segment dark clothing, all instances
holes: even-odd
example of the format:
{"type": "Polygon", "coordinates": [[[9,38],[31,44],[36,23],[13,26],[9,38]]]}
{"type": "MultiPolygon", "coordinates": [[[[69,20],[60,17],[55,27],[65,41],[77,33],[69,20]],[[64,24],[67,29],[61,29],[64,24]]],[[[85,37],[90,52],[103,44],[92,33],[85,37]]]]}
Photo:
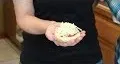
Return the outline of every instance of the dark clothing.
{"type": "Polygon", "coordinates": [[[115,64],[120,64],[120,36],[119,36],[116,43],[117,43],[117,44],[115,48],[115,64]]]}
{"type": "Polygon", "coordinates": [[[44,34],[42,35],[35,35],[29,34],[25,32],[23,34],[24,40],[23,45],[23,49],[21,55],[21,60],[22,64],[96,64],[102,57],[99,45],[97,38],[97,32],[95,26],[95,21],[93,12],[92,7],[92,3],[93,5],[94,0],[33,0],[34,4],[35,12],[35,16],[41,19],[48,20],[53,20],[58,22],[65,21],[72,23],[73,23],[82,29],[86,31],[86,35],[82,41],[80,41],[80,43],[72,47],[65,47],[57,46],[52,42],[47,39],[44,34]]]}

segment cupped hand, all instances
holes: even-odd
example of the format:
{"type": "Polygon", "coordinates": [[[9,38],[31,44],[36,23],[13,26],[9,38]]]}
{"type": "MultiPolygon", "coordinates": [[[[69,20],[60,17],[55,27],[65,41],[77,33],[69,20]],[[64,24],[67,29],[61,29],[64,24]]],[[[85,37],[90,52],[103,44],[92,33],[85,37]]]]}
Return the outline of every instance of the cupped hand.
{"type": "Polygon", "coordinates": [[[80,42],[84,37],[86,34],[86,32],[84,31],[80,31],[82,32],[78,33],[75,35],[71,37],[69,37],[70,39],[70,41],[66,42],[60,42],[56,40],[55,33],[55,29],[57,29],[60,25],[60,23],[58,22],[52,22],[48,27],[46,30],[46,33],[45,34],[48,39],[49,40],[54,42],[56,46],[61,46],[65,47],[70,46],[74,46],[80,42]]]}
{"type": "Polygon", "coordinates": [[[74,46],[79,43],[80,43],[80,42],[84,37],[86,34],[86,32],[85,31],[81,31],[81,32],[71,37],[67,37],[71,40],[67,42],[59,42],[55,40],[54,43],[58,46],[68,47],[69,46],[74,46]]]}
{"type": "Polygon", "coordinates": [[[46,30],[46,33],[45,34],[48,39],[48,40],[53,41],[55,40],[55,34],[54,36],[55,30],[55,29],[59,27],[60,25],[60,23],[59,22],[51,21],[51,23],[46,30]]]}

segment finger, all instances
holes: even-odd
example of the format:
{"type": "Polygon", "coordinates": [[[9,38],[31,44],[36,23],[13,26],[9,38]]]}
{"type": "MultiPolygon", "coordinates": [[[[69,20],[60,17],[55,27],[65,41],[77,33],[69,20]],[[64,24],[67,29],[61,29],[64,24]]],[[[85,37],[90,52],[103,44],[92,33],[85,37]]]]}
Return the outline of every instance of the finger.
{"type": "Polygon", "coordinates": [[[79,33],[83,34],[86,34],[86,31],[82,31],[79,33]]]}
{"type": "Polygon", "coordinates": [[[87,32],[83,31],[80,33],[78,33],[76,37],[77,37],[74,41],[74,42],[70,44],[75,45],[81,41],[86,34],[85,33],[87,32]],[[80,35],[80,36],[79,37],[79,35],[80,35]]]}
{"type": "Polygon", "coordinates": [[[84,32],[83,30],[80,34],[80,37],[76,38],[75,42],[78,43],[81,41],[86,34],[85,30],[84,32]]]}
{"type": "Polygon", "coordinates": [[[51,30],[52,28],[53,30],[53,26],[51,25],[50,24],[46,30],[45,34],[47,38],[51,41],[53,41],[53,37],[52,39],[53,35],[52,37],[53,33],[51,30]]]}
{"type": "Polygon", "coordinates": [[[75,38],[70,40],[68,43],[69,46],[74,46],[81,40],[77,38],[79,38],[83,39],[80,37],[80,33],[76,36],[75,37],[75,38]],[[76,42],[76,40],[77,40],[77,41],[76,42]],[[79,41],[78,42],[78,40],[79,40],[79,41]]]}
{"type": "Polygon", "coordinates": [[[68,46],[72,46],[76,45],[76,41],[75,43],[76,38],[80,37],[80,33],[77,34],[72,37],[68,37],[69,39],[69,41],[67,43],[68,46]]]}
{"type": "Polygon", "coordinates": [[[56,41],[54,41],[54,43],[56,46],[60,46],[58,42],[56,41]]]}
{"type": "Polygon", "coordinates": [[[62,45],[61,46],[65,47],[70,46],[65,42],[60,44],[62,45]]]}
{"type": "Polygon", "coordinates": [[[68,44],[66,45],[70,46],[74,46],[75,45],[75,41],[76,40],[72,39],[66,43],[68,44]]]}
{"type": "Polygon", "coordinates": [[[71,37],[67,37],[71,40],[74,40],[78,37],[80,37],[80,33],[77,33],[77,34],[71,37]]]}
{"type": "Polygon", "coordinates": [[[48,40],[53,41],[54,39],[54,34],[49,31],[48,32],[47,30],[45,34],[48,39],[48,40]]]}
{"type": "Polygon", "coordinates": [[[80,37],[84,37],[86,35],[86,31],[82,31],[81,33],[80,31],[80,37]]]}
{"type": "Polygon", "coordinates": [[[80,36],[76,38],[72,44],[73,44],[73,46],[79,43],[79,42],[84,38],[80,36]]]}
{"type": "Polygon", "coordinates": [[[55,45],[65,47],[69,46],[66,42],[62,42],[54,41],[55,45]]]}
{"type": "Polygon", "coordinates": [[[76,38],[75,42],[78,43],[83,39],[83,37],[80,37],[76,38]]]}

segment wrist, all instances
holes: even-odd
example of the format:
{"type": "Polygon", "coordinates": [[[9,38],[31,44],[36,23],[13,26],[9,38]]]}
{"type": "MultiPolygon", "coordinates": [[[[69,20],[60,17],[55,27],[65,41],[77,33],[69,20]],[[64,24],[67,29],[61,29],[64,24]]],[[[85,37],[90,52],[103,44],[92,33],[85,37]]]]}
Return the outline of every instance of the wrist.
{"type": "Polygon", "coordinates": [[[45,36],[49,39],[47,40],[53,41],[54,39],[54,33],[56,26],[57,22],[53,21],[50,21],[46,29],[45,34],[45,36]]]}
{"type": "Polygon", "coordinates": [[[57,22],[55,21],[48,21],[48,22],[45,32],[47,31],[47,30],[50,26],[55,24],[57,22]]]}

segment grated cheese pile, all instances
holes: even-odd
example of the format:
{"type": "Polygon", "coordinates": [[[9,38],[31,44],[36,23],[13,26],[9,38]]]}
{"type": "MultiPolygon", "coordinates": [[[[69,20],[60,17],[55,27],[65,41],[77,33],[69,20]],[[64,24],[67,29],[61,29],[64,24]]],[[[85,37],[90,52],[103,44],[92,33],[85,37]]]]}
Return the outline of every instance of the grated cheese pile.
{"type": "Polygon", "coordinates": [[[75,25],[71,23],[67,22],[63,22],[59,25],[61,26],[59,27],[55,30],[55,34],[57,41],[63,42],[67,42],[71,39],[68,37],[73,36],[83,30],[81,29],[75,25]]]}

